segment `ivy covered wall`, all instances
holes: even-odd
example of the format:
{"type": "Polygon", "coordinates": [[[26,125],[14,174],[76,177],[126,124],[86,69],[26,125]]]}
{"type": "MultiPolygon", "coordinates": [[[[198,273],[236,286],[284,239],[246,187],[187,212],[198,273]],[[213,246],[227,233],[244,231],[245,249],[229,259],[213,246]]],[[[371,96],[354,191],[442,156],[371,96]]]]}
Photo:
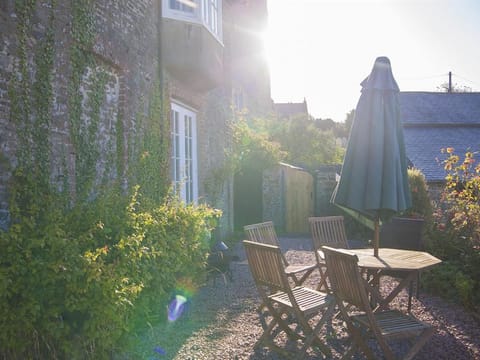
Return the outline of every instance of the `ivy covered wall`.
{"type": "Polygon", "coordinates": [[[98,190],[115,183],[124,189],[139,182],[154,196],[161,197],[169,184],[169,100],[178,100],[197,111],[198,131],[199,199],[223,210],[222,230],[226,235],[233,228],[233,209],[232,166],[230,160],[233,113],[232,100],[239,92],[260,103],[246,101],[251,115],[271,111],[268,72],[257,51],[249,51],[251,41],[256,47],[254,38],[243,38],[236,23],[241,12],[246,25],[256,30],[262,21],[248,22],[249,18],[266,18],[266,12],[239,2],[224,2],[224,63],[223,83],[215,89],[196,91],[161,67],[161,0],[2,0],[0,4],[0,227],[5,228],[9,222],[8,198],[14,170],[21,166],[32,170],[35,177],[47,181],[63,194],[68,204],[94,198],[98,190]]]}
{"type": "MultiPolygon", "coordinates": [[[[0,224],[4,229],[8,221],[8,189],[14,169],[22,168],[31,169],[36,179],[48,181],[60,191],[68,194],[70,202],[94,197],[99,188],[117,180],[124,185],[138,174],[138,160],[146,150],[145,130],[154,125],[158,131],[160,124],[153,124],[150,118],[155,118],[155,122],[165,122],[167,118],[159,80],[158,1],[148,0],[125,1],[121,2],[84,0],[69,1],[53,0],[7,0],[0,3],[0,224]]],[[[168,126],[164,124],[163,134],[157,133],[155,148],[163,154],[164,162],[156,165],[157,175],[168,176],[168,126]]]]}
{"type": "MultiPolygon", "coordinates": [[[[0,313],[6,315],[0,318],[0,359],[47,358],[108,359],[122,344],[121,337],[155,311],[163,313],[168,294],[179,281],[200,282],[210,244],[212,230],[220,213],[205,206],[185,206],[166,194],[170,184],[169,173],[170,148],[169,109],[173,89],[161,74],[159,62],[159,1],[65,0],[0,0],[0,225],[5,231],[0,231],[0,313]]],[[[198,99],[200,113],[205,107],[205,96],[194,94],[198,99]]]]}

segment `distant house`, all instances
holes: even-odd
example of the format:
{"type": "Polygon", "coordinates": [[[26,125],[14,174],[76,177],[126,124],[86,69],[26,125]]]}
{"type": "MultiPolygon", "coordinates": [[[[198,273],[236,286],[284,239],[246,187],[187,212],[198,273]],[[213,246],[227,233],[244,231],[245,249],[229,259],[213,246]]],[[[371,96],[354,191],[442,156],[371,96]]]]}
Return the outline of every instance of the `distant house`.
{"type": "Polygon", "coordinates": [[[273,103],[275,113],[278,119],[289,119],[297,116],[302,115],[308,116],[308,109],[306,99],[300,103],[294,103],[290,102],[286,103],[273,103]]]}
{"type": "Polygon", "coordinates": [[[446,157],[441,152],[441,148],[452,147],[459,156],[464,155],[467,150],[475,151],[480,150],[480,93],[450,93],[428,92],[400,92],[400,105],[403,122],[405,142],[407,155],[412,166],[422,170],[431,188],[436,184],[443,184],[445,173],[440,161],[446,157]]]}

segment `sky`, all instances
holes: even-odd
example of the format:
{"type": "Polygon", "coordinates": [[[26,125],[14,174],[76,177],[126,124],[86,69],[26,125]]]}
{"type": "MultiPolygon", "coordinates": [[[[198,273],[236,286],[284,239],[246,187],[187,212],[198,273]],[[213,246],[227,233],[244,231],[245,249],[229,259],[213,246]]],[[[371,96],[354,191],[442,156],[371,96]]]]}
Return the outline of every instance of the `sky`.
{"type": "Polygon", "coordinates": [[[401,91],[438,91],[438,86],[448,81],[448,73],[452,71],[452,83],[462,88],[466,87],[474,91],[480,91],[480,0],[268,0],[268,28],[264,35],[266,53],[270,68],[272,98],[276,102],[301,102],[306,99],[310,115],[316,118],[344,121],[347,113],[355,107],[360,95],[360,84],[369,74],[377,56],[386,56],[390,59],[394,76],[401,91]]]}

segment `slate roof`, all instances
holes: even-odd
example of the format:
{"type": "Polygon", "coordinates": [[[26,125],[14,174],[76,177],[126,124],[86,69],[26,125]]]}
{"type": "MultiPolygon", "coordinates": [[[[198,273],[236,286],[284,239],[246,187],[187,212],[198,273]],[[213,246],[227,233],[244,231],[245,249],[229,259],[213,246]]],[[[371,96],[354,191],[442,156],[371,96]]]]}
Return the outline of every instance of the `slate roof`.
{"type": "Polygon", "coordinates": [[[456,154],[462,157],[467,150],[480,151],[480,93],[444,93],[422,92],[400,92],[400,106],[404,128],[404,135],[407,155],[412,165],[422,170],[428,182],[437,181],[444,181],[445,171],[439,161],[443,160],[446,156],[440,152],[442,148],[453,147],[456,154]]]}
{"type": "Polygon", "coordinates": [[[308,115],[308,112],[307,103],[305,99],[304,102],[298,103],[275,103],[273,104],[275,113],[276,113],[279,118],[289,118],[300,114],[304,115],[308,115]]]}

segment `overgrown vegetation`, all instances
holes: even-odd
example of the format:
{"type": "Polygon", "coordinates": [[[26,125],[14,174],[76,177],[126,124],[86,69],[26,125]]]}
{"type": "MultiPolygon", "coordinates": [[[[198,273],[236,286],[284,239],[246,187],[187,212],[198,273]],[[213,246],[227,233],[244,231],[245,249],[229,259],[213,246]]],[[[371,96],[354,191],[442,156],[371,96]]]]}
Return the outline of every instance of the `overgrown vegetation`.
{"type": "Polygon", "coordinates": [[[242,122],[237,133],[241,135],[240,140],[237,144],[240,148],[236,153],[241,156],[244,163],[248,163],[248,156],[252,156],[253,162],[262,169],[279,161],[284,161],[296,166],[300,166],[312,171],[317,169],[319,165],[340,163],[343,155],[343,149],[336,144],[335,135],[338,131],[326,125],[326,121],[313,119],[305,116],[298,116],[293,118],[285,119],[268,118],[256,119],[242,122]],[[252,149],[248,149],[249,145],[253,145],[252,149]]]}
{"type": "MultiPolygon", "coordinates": [[[[134,325],[136,316],[146,317],[154,309],[164,308],[168,295],[180,277],[189,277],[194,283],[203,272],[211,232],[219,213],[204,206],[186,206],[169,196],[155,208],[145,209],[138,189],[134,189],[129,199],[114,192],[104,194],[91,203],[77,206],[65,214],[55,206],[54,193],[40,199],[25,198],[23,192],[15,193],[11,210],[14,221],[8,232],[0,233],[0,244],[2,249],[0,282],[2,289],[0,296],[1,328],[0,353],[8,359],[39,358],[78,358],[107,359],[122,335],[134,325]],[[41,200],[47,207],[39,208],[41,200]]],[[[16,181],[29,182],[17,175],[16,181]]]]}
{"type": "Polygon", "coordinates": [[[442,151],[447,156],[443,163],[446,173],[446,185],[435,208],[434,217],[434,225],[429,236],[429,251],[443,260],[441,266],[436,267],[424,277],[424,283],[427,288],[445,297],[460,302],[468,308],[480,311],[480,172],[480,165],[475,158],[476,153],[469,151],[462,158],[454,152],[454,148],[447,148],[442,151]]]}
{"type": "Polygon", "coordinates": [[[260,126],[251,125],[244,119],[239,121],[234,125],[232,158],[234,163],[234,171],[241,171],[246,168],[253,168],[261,171],[266,168],[272,166],[285,159],[287,153],[281,149],[281,144],[270,140],[269,135],[265,130],[262,130],[260,125],[263,124],[263,120],[257,120],[254,122],[260,126]]]}
{"type": "Polygon", "coordinates": [[[210,235],[221,213],[206,206],[185,205],[168,192],[169,132],[165,101],[161,97],[160,83],[151,98],[145,100],[150,110],[149,115],[138,115],[136,138],[129,139],[129,149],[134,149],[126,158],[122,114],[111,120],[116,125],[111,129],[113,142],[104,156],[113,163],[115,177],[104,176],[99,181],[97,169],[100,147],[97,135],[108,76],[98,65],[90,52],[95,33],[91,0],[72,1],[72,33],[73,43],[70,54],[71,74],[68,96],[70,136],[76,165],[74,175],[66,171],[69,152],[65,147],[61,166],[62,184],[51,178],[52,165],[50,135],[53,103],[52,81],[55,52],[53,29],[57,3],[53,0],[46,7],[50,13],[45,36],[33,45],[27,41],[32,32],[32,19],[39,3],[34,0],[17,0],[14,7],[18,16],[18,63],[10,83],[11,118],[17,132],[18,148],[15,164],[10,164],[9,209],[11,222],[7,231],[0,232],[0,357],[7,359],[107,359],[119,348],[121,337],[154,312],[164,317],[168,297],[179,280],[195,284],[202,275],[211,240],[210,235]]]}
{"type": "Polygon", "coordinates": [[[425,237],[429,235],[427,234],[431,231],[433,224],[433,211],[432,202],[429,195],[426,179],[423,173],[420,169],[412,168],[407,169],[408,175],[408,180],[411,193],[412,206],[408,209],[400,214],[400,215],[404,217],[424,219],[423,231],[425,237]]]}

